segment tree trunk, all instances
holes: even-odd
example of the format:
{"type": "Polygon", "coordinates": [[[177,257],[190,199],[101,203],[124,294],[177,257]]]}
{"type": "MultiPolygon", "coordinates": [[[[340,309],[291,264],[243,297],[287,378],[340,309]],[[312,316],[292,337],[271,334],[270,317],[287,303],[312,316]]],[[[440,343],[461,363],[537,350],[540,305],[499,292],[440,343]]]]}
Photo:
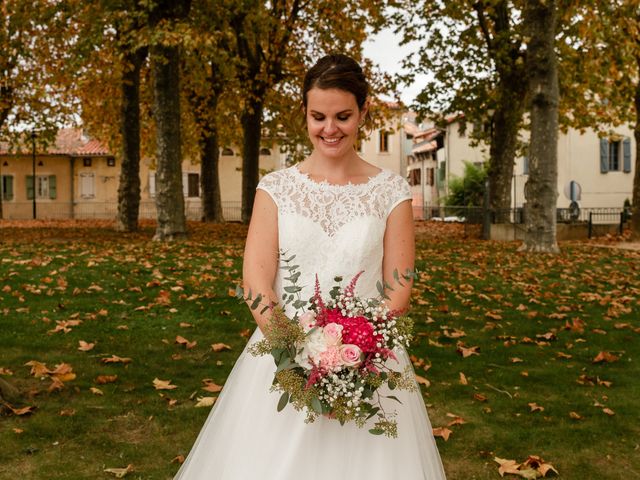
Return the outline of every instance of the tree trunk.
{"type": "Polygon", "coordinates": [[[154,114],[156,125],[157,153],[156,190],[157,226],[154,240],[164,241],[184,237],[186,233],[186,225],[183,190],[181,160],[179,66],[179,47],[171,46],[155,45],[151,49],[154,95],[154,114]]]}
{"type": "MultiPolygon", "coordinates": [[[[8,86],[0,86],[0,129],[3,127],[4,123],[10,112],[13,105],[13,98],[12,100],[13,89],[8,86]]],[[[4,218],[3,217],[3,200],[2,196],[1,187],[0,188],[0,219],[4,218]]]]}
{"type": "Polygon", "coordinates": [[[490,208],[496,213],[498,224],[503,215],[509,218],[508,212],[511,206],[512,185],[516,152],[524,108],[524,102],[525,92],[523,88],[517,88],[508,80],[503,80],[498,95],[502,98],[498,103],[498,107],[493,115],[491,137],[489,175],[489,190],[490,208]]]}
{"type": "Polygon", "coordinates": [[[555,49],[556,15],[556,0],[529,0],[526,4],[523,16],[529,39],[527,58],[529,77],[528,86],[531,103],[531,130],[529,164],[530,168],[529,178],[525,187],[526,209],[526,226],[524,243],[520,249],[524,251],[557,253],[559,251],[556,238],[557,170],[558,102],[559,95],[555,49]]]}
{"type": "MultiPolygon", "coordinates": [[[[634,131],[634,135],[636,143],[636,148],[635,169],[633,185],[632,202],[631,232],[632,240],[640,241],[640,79],[636,84],[635,97],[634,101],[636,114],[636,121],[634,131]]],[[[640,75],[640,54],[636,58],[638,68],[638,72],[640,75]]]]}
{"type": "Polygon", "coordinates": [[[247,104],[242,114],[241,121],[243,132],[243,152],[242,175],[242,222],[248,224],[251,218],[254,199],[259,178],[259,155],[261,136],[262,115],[263,109],[263,99],[256,94],[253,98],[247,100],[247,104]]]}
{"type": "Polygon", "coordinates": [[[121,85],[122,103],[120,110],[120,128],[122,139],[122,159],[118,192],[118,210],[116,220],[116,230],[131,232],[137,230],[140,204],[140,176],[139,172],[140,158],[140,71],[147,54],[146,48],[126,54],[124,58],[125,66],[121,85]]]}
{"type": "Polygon", "coordinates": [[[221,195],[218,166],[219,164],[219,148],[217,127],[213,121],[204,132],[201,144],[201,183],[203,212],[202,219],[203,222],[213,222],[220,223],[224,221],[221,203],[221,195]]]}

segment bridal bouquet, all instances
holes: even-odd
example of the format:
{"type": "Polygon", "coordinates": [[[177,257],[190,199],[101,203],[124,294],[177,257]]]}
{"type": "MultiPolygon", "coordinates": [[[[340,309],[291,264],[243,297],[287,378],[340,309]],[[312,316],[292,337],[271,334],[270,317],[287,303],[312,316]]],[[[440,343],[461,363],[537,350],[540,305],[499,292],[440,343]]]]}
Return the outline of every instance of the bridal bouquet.
{"type": "MultiPolygon", "coordinates": [[[[397,437],[397,425],[394,411],[388,410],[387,401],[401,401],[390,392],[397,389],[415,390],[416,384],[410,364],[403,372],[392,369],[398,364],[394,348],[408,345],[413,327],[413,320],[388,309],[383,302],[385,296],[382,284],[377,284],[381,296],[374,298],[360,298],[355,295],[355,286],[362,272],[356,274],[346,287],[341,287],[342,277],[336,277],[328,299],[323,298],[317,277],[314,296],[308,301],[298,299],[301,288],[296,283],[300,274],[295,267],[284,266],[291,274],[286,278],[292,285],[284,288],[283,303],[293,305],[296,311],[294,318],[288,318],[281,307],[271,308],[270,324],[264,339],[250,346],[249,350],[252,355],[272,355],[277,366],[272,391],[282,392],[277,408],[279,412],[290,402],[295,409],[306,411],[308,422],[313,422],[320,414],[343,423],[353,421],[361,428],[374,417],[371,433],[397,437]]],[[[258,296],[250,306],[255,309],[261,304],[258,296]]],[[[414,274],[407,272],[405,279],[414,274]]],[[[395,278],[401,283],[396,271],[395,278]]]]}

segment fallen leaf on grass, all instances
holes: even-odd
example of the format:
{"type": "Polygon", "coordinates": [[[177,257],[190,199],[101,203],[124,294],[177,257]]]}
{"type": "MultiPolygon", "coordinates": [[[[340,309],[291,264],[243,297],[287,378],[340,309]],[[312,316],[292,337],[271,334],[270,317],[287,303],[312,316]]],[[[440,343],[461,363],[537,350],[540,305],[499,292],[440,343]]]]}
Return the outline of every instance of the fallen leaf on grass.
{"type": "Polygon", "coordinates": [[[30,374],[35,377],[39,377],[47,375],[51,373],[46,364],[33,360],[26,363],[25,362],[25,366],[31,366],[30,374]]]}
{"type": "Polygon", "coordinates": [[[161,380],[157,378],[153,379],[153,384],[156,390],[169,390],[177,388],[177,386],[171,384],[171,380],[161,380]]]}
{"type": "Polygon", "coordinates": [[[95,346],[95,343],[88,343],[82,340],[80,340],[78,350],[83,351],[88,351],[92,350],[95,346]]]}
{"type": "Polygon", "coordinates": [[[464,373],[460,372],[459,373],[459,380],[460,384],[464,385],[468,385],[468,380],[464,373]]]}
{"type": "Polygon", "coordinates": [[[557,470],[550,464],[545,462],[542,458],[533,455],[528,457],[526,461],[521,464],[513,460],[504,459],[497,457],[493,458],[499,465],[499,473],[502,478],[506,474],[510,474],[529,479],[535,479],[541,477],[546,477],[548,472],[552,471],[558,474],[557,470]]]}
{"type": "Polygon", "coordinates": [[[516,357],[513,357],[509,359],[511,363],[521,363],[524,361],[520,358],[516,357]]]}
{"type": "Polygon", "coordinates": [[[478,393],[475,393],[473,396],[475,400],[479,401],[480,402],[485,402],[488,400],[486,396],[482,394],[478,393]]]}
{"type": "Polygon", "coordinates": [[[61,331],[65,333],[69,333],[71,331],[71,327],[79,326],[82,322],[81,320],[67,320],[65,321],[56,321],[57,326],[53,329],[48,331],[50,334],[59,332],[61,331]]]}
{"type": "Polygon", "coordinates": [[[12,371],[9,369],[2,367],[0,367],[0,375],[10,376],[13,375],[13,371],[12,371]]]}
{"type": "Polygon", "coordinates": [[[473,355],[479,355],[479,346],[467,347],[466,347],[464,343],[460,342],[458,342],[456,351],[460,354],[461,354],[463,358],[466,358],[473,355]]]}
{"type": "Polygon", "coordinates": [[[90,391],[95,395],[101,396],[104,395],[103,391],[95,387],[90,387],[90,391]]]}
{"type": "Polygon", "coordinates": [[[59,416],[72,416],[76,414],[76,410],[74,409],[64,409],[59,412],[59,416]]]}
{"type": "Polygon", "coordinates": [[[98,375],[100,376],[96,377],[95,382],[98,384],[105,384],[112,383],[116,381],[118,377],[117,375],[98,375]]]}
{"type": "Polygon", "coordinates": [[[128,473],[130,473],[134,471],[133,465],[129,464],[127,467],[123,468],[112,468],[104,469],[104,472],[114,474],[116,478],[121,478],[125,477],[128,473]]]}
{"type": "Polygon", "coordinates": [[[576,412],[574,411],[572,411],[569,413],[569,417],[572,419],[577,420],[581,420],[583,417],[576,412]]]}
{"type": "Polygon", "coordinates": [[[572,357],[572,355],[564,353],[565,352],[557,352],[556,355],[558,358],[565,359],[571,359],[572,357]]]}
{"type": "Polygon", "coordinates": [[[15,408],[10,405],[11,404],[5,403],[4,404],[14,415],[21,416],[27,415],[33,413],[36,407],[34,406],[30,406],[19,408],[15,408]]]}
{"type": "Polygon", "coordinates": [[[215,343],[211,345],[211,350],[213,350],[215,352],[220,352],[223,350],[231,350],[231,347],[225,343],[215,343]]]}
{"type": "Polygon", "coordinates": [[[415,377],[418,384],[421,384],[428,388],[431,384],[429,380],[419,375],[415,374],[415,377]]]}
{"type": "Polygon", "coordinates": [[[193,325],[189,323],[185,322],[180,322],[179,325],[182,328],[186,328],[193,327],[193,325]]]}
{"type": "Polygon", "coordinates": [[[600,351],[593,360],[592,363],[600,363],[604,362],[611,363],[619,360],[619,357],[609,352],[604,351],[600,351]]]}
{"type": "Polygon", "coordinates": [[[197,404],[196,402],[195,407],[212,407],[215,402],[217,398],[218,397],[198,397],[197,400],[197,404]]]}
{"type": "Polygon", "coordinates": [[[449,437],[453,432],[449,429],[445,427],[437,427],[432,429],[433,435],[435,437],[440,437],[447,441],[449,437]]]}
{"type": "Polygon", "coordinates": [[[178,455],[172,459],[171,462],[172,463],[176,463],[180,464],[184,463],[185,459],[184,455],[178,455]]]}
{"type": "Polygon", "coordinates": [[[13,427],[15,428],[12,429],[14,433],[19,434],[23,433],[25,431],[22,429],[13,427]]]}
{"type": "Polygon", "coordinates": [[[217,393],[221,391],[223,387],[219,385],[218,385],[211,379],[203,379],[202,382],[206,385],[201,388],[212,393],[217,393]]]}
{"type": "Polygon", "coordinates": [[[607,414],[607,415],[611,416],[615,415],[615,412],[609,408],[607,407],[606,407],[602,409],[603,413],[607,414]]]}
{"type": "Polygon", "coordinates": [[[191,349],[197,345],[197,341],[193,341],[191,342],[189,341],[185,338],[179,335],[177,337],[176,335],[175,343],[182,345],[184,345],[187,349],[191,349]]]}
{"type": "Polygon", "coordinates": [[[112,356],[107,358],[103,358],[101,361],[104,363],[120,363],[127,364],[133,361],[132,360],[131,358],[124,357],[120,357],[116,355],[112,355],[112,356]]]}
{"type": "Polygon", "coordinates": [[[544,407],[541,406],[534,402],[530,402],[532,403],[528,403],[528,407],[529,406],[531,410],[529,411],[533,412],[540,411],[540,412],[544,411],[544,407]]]}

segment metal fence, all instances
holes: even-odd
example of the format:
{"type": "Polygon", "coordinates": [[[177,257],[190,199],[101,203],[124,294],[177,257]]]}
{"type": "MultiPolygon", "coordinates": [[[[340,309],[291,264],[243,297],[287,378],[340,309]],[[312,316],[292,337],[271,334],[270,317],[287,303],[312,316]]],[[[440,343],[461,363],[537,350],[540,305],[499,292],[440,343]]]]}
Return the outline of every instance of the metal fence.
{"type": "MultiPolygon", "coordinates": [[[[108,220],[116,218],[118,206],[116,202],[47,202],[43,201],[36,204],[36,218],[44,220],[61,219],[93,219],[108,220]]],[[[3,202],[2,218],[10,220],[27,220],[33,218],[33,202],[3,202]]],[[[241,201],[222,202],[223,218],[227,221],[241,221],[241,201]]],[[[202,220],[202,207],[200,203],[185,201],[185,215],[188,220],[202,220]]],[[[155,219],[157,216],[155,202],[149,201],[140,202],[139,219],[155,219]]]]}

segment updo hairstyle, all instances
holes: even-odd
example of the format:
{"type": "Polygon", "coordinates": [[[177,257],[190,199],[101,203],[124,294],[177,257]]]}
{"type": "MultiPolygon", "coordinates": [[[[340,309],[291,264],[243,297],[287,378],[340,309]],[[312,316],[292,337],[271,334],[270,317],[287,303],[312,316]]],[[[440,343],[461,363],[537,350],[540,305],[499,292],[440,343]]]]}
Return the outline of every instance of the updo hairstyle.
{"type": "Polygon", "coordinates": [[[313,88],[325,89],[336,89],[352,93],[356,100],[359,110],[363,109],[369,94],[369,85],[360,65],[352,58],[343,54],[331,54],[325,56],[318,60],[314,66],[306,73],[303,84],[302,97],[303,106],[306,112],[307,104],[307,92],[313,88]]]}

